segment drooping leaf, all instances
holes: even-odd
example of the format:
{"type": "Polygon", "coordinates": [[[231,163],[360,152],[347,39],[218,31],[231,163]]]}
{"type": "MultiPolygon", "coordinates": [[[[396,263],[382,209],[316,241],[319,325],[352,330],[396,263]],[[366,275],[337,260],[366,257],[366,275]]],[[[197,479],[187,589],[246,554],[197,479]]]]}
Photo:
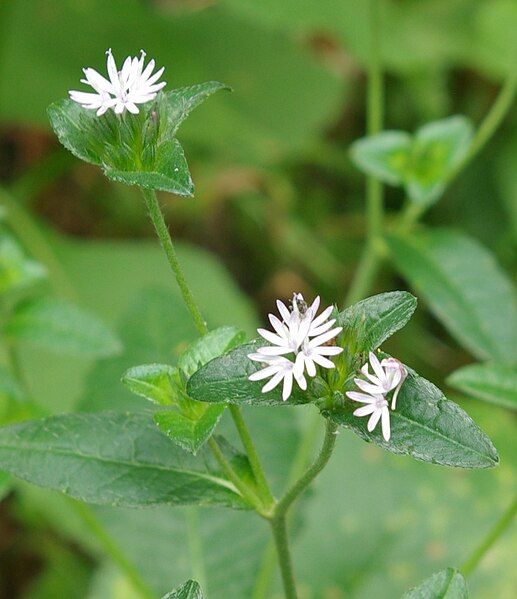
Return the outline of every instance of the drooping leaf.
{"type": "Polygon", "coordinates": [[[69,99],[54,103],[48,109],[51,125],[62,144],[80,159],[101,166],[108,177],[122,183],[189,196],[193,194],[193,185],[182,147],[175,135],[179,126],[192,110],[212,94],[221,89],[228,89],[222,84],[212,81],[198,85],[160,93],[154,101],[142,105],[139,114],[126,113],[121,117],[110,111],[100,117],[69,99]]]}
{"type": "Polygon", "coordinates": [[[43,266],[36,262],[27,258],[18,243],[8,235],[0,231],[0,296],[17,290],[24,289],[45,278],[46,272],[43,266]]]}
{"type": "Polygon", "coordinates": [[[379,134],[360,139],[353,143],[351,147],[351,157],[355,164],[364,172],[373,176],[390,185],[402,185],[407,178],[411,163],[412,136],[404,131],[385,131],[379,134]]]}
{"type": "Polygon", "coordinates": [[[350,429],[365,440],[373,443],[392,453],[410,455],[418,460],[449,466],[467,468],[489,468],[497,465],[499,460],[497,452],[489,438],[459,406],[445,397],[441,391],[430,382],[410,370],[408,376],[403,384],[398,396],[396,410],[390,410],[391,436],[389,441],[385,440],[379,426],[372,432],[367,431],[367,418],[354,416],[353,412],[360,404],[348,399],[340,407],[336,407],[332,412],[324,413],[327,418],[350,429]]]}
{"type": "Polygon", "coordinates": [[[387,240],[394,264],[425,299],[431,310],[461,344],[481,360],[491,359],[512,364],[517,358],[517,311],[512,285],[489,252],[472,239],[460,233],[446,230],[423,231],[410,235],[391,235],[387,240]]]}
{"type": "Polygon", "coordinates": [[[206,505],[223,505],[240,508],[246,507],[244,500],[235,492],[232,484],[219,472],[210,455],[205,453],[195,458],[174,445],[158,430],[149,414],[141,413],[101,412],[94,414],[72,414],[21,423],[0,429],[0,468],[34,484],[63,492],[87,503],[140,507],[162,504],[179,505],[191,504],[206,505]]]}
{"type": "Polygon", "coordinates": [[[234,327],[221,327],[210,332],[193,342],[181,355],[178,360],[178,366],[185,374],[188,377],[192,376],[199,368],[207,363],[214,358],[219,356],[243,343],[245,338],[245,333],[234,327]]]}
{"type": "Polygon", "coordinates": [[[120,342],[117,338],[105,325],[92,315],[67,302],[49,297],[42,297],[19,304],[13,312],[4,327],[4,333],[9,337],[27,341],[59,352],[82,355],[99,356],[108,356],[118,353],[121,348],[120,342]]]}
{"type": "Polygon", "coordinates": [[[197,582],[193,580],[189,580],[179,587],[167,594],[161,599],[203,599],[204,597],[202,590],[200,586],[197,582]]]}
{"type": "Polygon", "coordinates": [[[219,420],[225,408],[225,404],[205,405],[201,404],[199,410],[196,405],[191,411],[195,413],[190,417],[184,412],[176,410],[161,411],[154,414],[154,419],[159,429],[182,448],[196,455],[200,448],[209,439],[219,420]]]}
{"type": "Polygon", "coordinates": [[[189,396],[198,401],[204,402],[264,405],[295,405],[309,402],[309,396],[294,384],[292,393],[286,402],[282,400],[282,390],[280,385],[268,393],[262,393],[261,389],[264,385],[264,381],[249,381],[248,377],[253,373],[262,368],[260,364],[249,359],[247,355],[254,352],[262,345],[264,341],[257,340],[241,346],[222,356],[211,361],[195,373],[188,381],[187,390],[189,396]]]}
{"type": "Polygon", "coordinates": [[[375,295],[353,305],[341,312],[338,317],[338,324],[343,327],[343,336],[352,343],[356,352],[366,352],[375,350],[387,339],[407,323],[415,311],[417,304],[417,299],[409,293],[404,291],[397,291],[375,295]]]}
{"type": "Polygon", "coordinates": [[[469,595],[465,579],[459,571],[453,568],[447,568],[434,574],[425,580],[418,586],[411,589],[404,594],[403,599],[467,599],[469,595]]]}
{"type": "Polygon", "coordinates": [[[176,392],[173,377],[178,374],[178,370],[171,366],[164,364],[146,364],[131,368],[125,372],[121,379],[128,389],[136,394],[160,405],[170,405],[174,403],[174,399],[176,392]]]}
{"type": "Polygon", "coordinates": [[[490,403],[496,404],[511,410],[517,411],[517,367],[496,363],[485,363],[468,365],[452,373],[447,379],[448,384],[466,394],[490,403]]]}

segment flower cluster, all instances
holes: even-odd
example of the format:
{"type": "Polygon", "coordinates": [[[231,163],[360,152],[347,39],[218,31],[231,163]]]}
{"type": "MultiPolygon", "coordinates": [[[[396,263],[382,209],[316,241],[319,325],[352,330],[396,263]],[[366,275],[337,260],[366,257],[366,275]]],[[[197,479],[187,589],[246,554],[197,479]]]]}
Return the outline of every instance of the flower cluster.
{"type": "Polygon", "coordinates": [[[122,69],[118,71],[111,49],[107,50],[107,69],[109,80],[92,68],[83,69],[85,77],[81,82],[91,86],[96,93],[91,93],[73,90],[69,91],[70,98],[85,108],[97,111],[99,117],[111,108],[119,115],[127,109],[130,113],[139,114],[138,104],[142,104],[154,99],[158,93],[167,83],[158,81],[164,71],[163,67],[153,74],[155,66],[155,61],[151,60],[144,69],[145,53],[142,49],[140,58],[128,56],[123,63],[122,69]]]}
{"type": "Polygon", "coordinates": [[[269,320],[275,332],[258,328],[258,333],[272,345],[259,348],[256,353],[248,354],[251,360],[263,363],[266,367],[252,374],[249,379],[253,381],[261,380],[271,377],[262,389],[263,394],[270,391],[283,381],[283,401],[287,400],[291,394],[294,379],[302,390],[307,389],[306,373],[309,377],[315,377],[317,365],[327,369],[334,368],[334,364],[328,357],[342,353],[342,348],[327,344],[341,332],[342,327],[333,327],[336,321],[329,318],[333,310],[333,306],[326,308],[320,315],[316,316],[320,302],[319,295],[309,307],[300,293],[294,294],[290,311],[282,301],[278,300],[277,305],[281,318],[269,313],[269,320]]]}
{"type": "Polygon", "coordinates": [[[366,404],[354,411],[354,416],[370,416],[367,427],[370,432],[374,430],[380,419],[384,440],[389,441],[391,435],[390,424],[389,405],[386,397],[389,392],[394,391],[391,401],[391,409],[395,410],[398,393],[407,375],[407,370],[403,364],[394,358],[386,358],[380,361],[373,352],[369,353],[369,361],[374,372],[369,372],[369,364],[367,363],[360,369],[365,378],[355,378],[354,382],[362,392],[351,391],[346,394],[352,400],[366,404]]]}

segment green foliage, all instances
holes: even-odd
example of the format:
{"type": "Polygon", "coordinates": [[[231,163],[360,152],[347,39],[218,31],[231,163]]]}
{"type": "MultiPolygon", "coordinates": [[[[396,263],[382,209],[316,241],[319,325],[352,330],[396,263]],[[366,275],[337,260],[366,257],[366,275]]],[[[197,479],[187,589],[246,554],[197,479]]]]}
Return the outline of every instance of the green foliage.
{"type": "Polygon", "coordinates": [[[58,352],[92,356],[109,356],[120,352],[121,346],[116,336],[102,323],[95,317],[67,302],[48,297],[42,297],[26,301],[16,306],[3,328],[4,333],[8,338],[27,341],[58,352]]]}
{"type": "Polygon", "coordinates": [[[396,291],[376,295],[361,301],[349,307],[339,314],[337,321],[338,325],[343,327],[342,337],[346,340],[347,345],[351,345],[355,353],[364,353],[375,350],[391,336],[407,324],[417,307],[417,299],[409,293],[404,291],[396,291]]]}
{"type": "Polygon", "coordinates": [[[38,263],[27,258],[18,243],[8,235],[1,233],[0,236],[0,296],[29,287],[45,278],[46,274],[45,269],[38,263]]]}
{"type": "Polygon", "coordinates": [[[200,586],[197,582],[193,580],[189,580],[182,585],[176,589],[165,595],[162,599],[203,599],[204,596],[200,586]]]}
{"type": "Polygon", "coordinates": [[[393,235],[388,238],[388,244],[394,264],[423,297],[434,314],[447,328],[457,341],[481,360],[491,359],[510,364],[515,361],[517,348],[517,309],[511,284],[490,253],[474,240],[458,232],[442,230],[420,231],[410,235],[393,235]]]}
{"type": "Polygon", "coordinates": [[[9,474],[5,472],[0,472],[0,502],[4,499],[10,491],[12,487],[12,480],[9,474]]]}
{"type": "Polygon", "coordinates": [[[447,568],[434,574],[417,587],[411,589],[403,595],[403,599],[467,599],[469,595],[465,579],[460,572],[452,568],[447,568]]]}
{"type": "Polygon", "coordinates": [[[354,416],[353,411],[357,408],[357,404],[350,400],[324,414],[329,419],[348,428],[368,442],[372,442],[386,450],[397,454],[410,455],[417,460],[454,467],[471,468],[488,468],[498,465],[499,458],[496,450],[488,437],[460,407],[445,397],[437,387],[410,370],[408,376],[402,386],[398,397],[396,410],[390,411],[391,437],[390,441],[385,441],[379,428],[369,433],[366,426],[366,419],[354,416]]]}
{"type": "Polygon", "coordinates": [[[404,185],[409,198],[415,203],[430,204],[438,200],[445,188],[447,181],[468,154],[473,134],[473,127],[465,117],[454,116],[438,121],[429,123],[418,129],[413,137],[401,131],[385,131],[377,135],[364,138],[353,143],[351,149],[351,156],[356,165],[363,171],[390,185],[404,185]]]}
{"type": "Polygon", "coordinates": [[[161,504],[178,505],[192,504],[207,505],[222,505],[243,508],[247,505],[234,490],[232,485],[218,470],[208,456],[190,457],[174,445],[157,430],[150,415],[144,413],[102,412],[97,414],[84,414],[57,416],[10,426],[0,429],[0,468],[34,484],[60,491],[88,503],[135,507],[141,507],[161,504]]]}
{"type": "Polygon", "coordinates": [[[471,364],[453,372],[447,379],[448,384],[466,394],[517,412],[517,367],[498,363],[485,363],[483,364],[471,364]]]}
{"type": "Polygon", "coordinates": [[[173,377],[178,377],[179,373],[177,369],[165,364],[148,364],[134,367],[124,373],[121,380],[128,388],[132,392],[151,401],[163,406],[173,404],[178,383],[173,382],[173,377]]]}
{"type": "Polygon", "coordinates": [[[194,189],[183,150],[175,135],[180,125],[192,110],[213,93],[227,87],[217,82],[209,82],[158,94],[156,100],[145,104],[137,115],[125,113],[121,116],[110,111],[99,118],[94,111],[85,109],[69,99],[56,102],[49,107],[48,112],[53,129],[63,145],[81,160],[102,166],[107,177],[126,184],[190,196],[194,189]]]}

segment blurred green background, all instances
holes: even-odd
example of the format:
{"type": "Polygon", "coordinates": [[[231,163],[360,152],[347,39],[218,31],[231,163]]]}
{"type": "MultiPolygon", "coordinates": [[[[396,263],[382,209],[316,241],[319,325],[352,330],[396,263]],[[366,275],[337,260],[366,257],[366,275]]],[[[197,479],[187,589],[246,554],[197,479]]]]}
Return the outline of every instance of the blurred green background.
{"type": "MultiPolygon", "coordinates": [[[[22,360],[34,399],[44,412],[142,407],[118,382],[125,369],[141,362],[173,361],[186,342],[196,336],[153,236],[138,191],[105,180],[100,170],[79,162],[62,149],[48,127],[45,107],[77,87],[83,65],[104,70],[104,51],[111,46],[118,60],[143,48],[165,69],[168,88],[216,79],[235,89],[212,97],[189,118],[180,132],[196,185],[196,199],[161,196],[191,284],[211,326],[235,323],[250,334],[277,297],[287,298],[296,290],[342,304],[365,238],[364,177],[350,162],[349,144],[365,134],[366,62],[368,54],[367,2],[353,0],[4,0],[0,4],[0,199],[6,210],[6,222],[32,256],[46,264],[57,292],[94,311],[122,335],[124,354],[95,364],[23,348],[22,360]]],[[[447,390],[492,437],[501,457],[501,466],[493,471],[450,471],[381,452],[347,433],[340,435],[336,456],[303,503],[294,527],[294,557],[304,599],[391,598],[442,567],[460,565],[510,502],[515,489],[515,423],[512,413],[447,390]]],[[[517,5],[513,0],[385,0],[382,4],[382,53],[386,90],[386,128],[412,130],[433,119],[462,113],[478,124],[492,105],[507,72],[515,65],[517,5]]],[[[59,495],[19,483],[0,503],[0,597],[38,599],[69,597],[131,599],[133,590],[59,495]]],[[[513,109],[494,138],[425,217],[426,224],[453,227],[481,241],[510,275],[516,275],[515,240],[517,233],[517,113],[513,109]]],[[[182,509],[125,510],[102,508],[96,514],[159,596],[191,575],[192,513],[182,509]]],[[[251,598],[267,538],[266,525],[249,515],[208,508],[199,512],[208,596],[214,599],[251,598]]],[[[427,310],[423,300],[413,321],[389,343],[389,351],[446,390],[444,379],[450,372],[474,360],[427,310]]],[[[310,419],[306,408],[247,411],[269,471],[278,486],[286,481],[287,463],[310,419]]],[[[514,565],[517,539],[509,530],[468,580],[473,598],[514,598],[517,581],[514,565]]],[[[370,292],[410,288],[389,266],[384,266],[370,292]]],[[[394,213],[402,206],[402,191],[386,189],[386,206],[394,213]]],[[[281,596],[275,575],[268,597],[281,596]]]]}

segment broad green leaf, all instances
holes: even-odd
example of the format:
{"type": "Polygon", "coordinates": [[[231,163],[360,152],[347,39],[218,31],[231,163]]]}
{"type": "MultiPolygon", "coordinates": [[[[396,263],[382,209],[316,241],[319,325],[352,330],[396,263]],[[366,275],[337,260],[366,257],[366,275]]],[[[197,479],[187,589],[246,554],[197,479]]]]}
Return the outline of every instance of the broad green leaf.
{"type": "Polygon", "coordinates": [[[299,389],[295,383],[293,391],[287,401],[282,401],[282,390],[280,385],[268,393],[262,393],[261,388],[265,385],[264,381],[249,381],[248,377],[264,366],[249,359],[247,355],[254,352],[262,345],[264,341],[257,340],[241,346],[222,356],[211,361],[195,373],[188,381],[187,390],[189,396],[198,401],[204,402],[264,405],[296,405],[310,402],[308,394],[299,389]]]}
{"type": "Polygon", "coordinates": [[[0,471],[0,502],[5,498],[10,491],[12,487],[12,481],[11,477],[8,473],[0,471]]]}
{"type": "Polygon", "coordinates": [[[201,366],[203,366],[211,360],[219,356],[243,343],[245,339],[245,333],[234,327],[221,327],[210,332],[193,342],[189,346],[180,356],[178,360],[178,366],[185,374],[188,377],[192,376],[201,366]]]}
{"type": "Polygon", "coordinates": [[[375,295],[359,302],[342,311],[338,317],[338,324],[343,327],[343,335],[347,341],[351,343],[356,353],[372,351],[379,347],[392,335],[407,323],[415,311],[417,304],[417,299],[409,293],[404,291],[397,291],[375,295]]]}
{"type": "Polygon", "coordinates": [[[160,405],[171,405],[174,401],[176,393],[176,385],[173,381],[173,377],[178,375],[178,369],[165,364],[147,364],[131,368],[125,372],[121,379],[128,389],[136,394],[160,405]]]}
{"type": "Polygon", "coordinates": [[[447,379],[448,384],[466,394],[485,401],[513,410],[517,410],[517,367],[496,363],[486,363],[468,365],[452,373],[447,379]]]}
{"type": "Polygon", "coordinates": [[[189,112],[216,91],[227,88],[222,83],[208,82],[203,84],[160,93],[155,100],[142,106],[139,114],[125,114],[121,117],[110,111],[100,117],[69,99],[54,103],[47,109],[53,129],[63,145],[80,159],[101,166],[108,177],[122,183],[189,196],[193,194],[193,185],[183,150],[175,135],[180,124],[188,116],[189,112]]]}
{"type": "Polygon", "coordinates": [[[0,295],[26,288],[45,278],[46,272],[43,266],[38,263],[27,258],[18,243],[8,235],[4,233],[0,233],[0,295]]]}
{"type": "Polygon", "coordinates": [[[469,150],[473,134],[473,128],[469,120],[462,116],[458,115],[441,120],[432,122],[425,125],[416,132],[412,149],[411,173],[407,183],[408,196],[415,202],[428,204],[437,200],[444,190],[449,177],[464,158],[469,150]]]}
{"type": "Polygon", "coordinates": [[[414,587],[404,594],[403,599],[467,599],[469,595],[465,579],[460,572],[453,568],[447,568],[434,574],[422,582],[418,587],[414,587]]]}
{"type": "Polygon", "coordinates": [[[3,425],[38,417],[42,415],[42,410],[35,405],[29,398],[16,379],[4,368],[0,366],[0,425],[3,425]]]}
{"type": "Polygon", "coordinates": [[[457,232],[445,230],[422,231],[411,235],[391,235],[387,241],[395,265],[426,301],[430,309],[456,339],[461,344],[481,360],[493,359],[505,363],[514,363],[517,357],[517,312],[512,285],[489,252],[474,240],[457,232]]]}
{"type": "Polygon", "coordinates": [[[57,416],[10,426],[0,429],[0,469],[34,484],[63,492],[87,503],[140,507],[162,504],[177,505],[193,504],[204,505],[223,505],[240,508],[247,506],[235,491],[232,484],[221,474],[207,453],[195,458],[174,445],[156,428],[151,415],[142,413],[101,412],[94,414],[77,414],[57,416]]]}
{"type": "Polygon", "coordinates": [[[379,426],[371,433],[367,429],[368,418],[354,416],[353,411],[362,404],[347,399],[343,405],[324,415],[331,420],[348,428],[367,441],[375,444],[392,453],[410,455],[418,460],[449,466],[467,468],[489,468],[497,465],[499,460],[497,452],[489,438],[459,406],[447,399],[439,389],[410,369],[408,376],[403,384],[398,397],[396,410],[390,411],[391,437],[389,441],[385,441],[379,426]]]}
{"type": "Polygon", "coordinates": [[[195,580],[190,580],[185,583],[171,592],[166,594],[162,599],[203,599],[204,595],[200,586],[195,580]]]}
{"type": "Polygon", "coordinates": [[[80,355],[107,356],[120,352],[121,345],[118,339],[105,325],[92,315],[67,302],[49,297],[44,297],[26,301],[18,305],[10,316],[4,327],[4,334],[8,337],[26,341],[60,352],[80,355]]]}
{"type": "Polygon", "coordinates": [[[161,411],[154,414],[154,420],[160,430],[181,447],[195,455],[206,441],[210,438],[226,406],[219,404],[211,405],[202,404],[199,408],[196,406],[192,408],[192,417],[183,412],[173,409],[166,411],[161,411]]]}
{"type": "Polygon", "coordinates": [[[406,180],[411,163],[411,156],[412,140],[411,135],[402,131],[386,131],[376,135],[367,137],[354,142],[351,147],[351,157],[355,164],[364,172],[373,176],[390,185],[402,185],[406,180]]]}

